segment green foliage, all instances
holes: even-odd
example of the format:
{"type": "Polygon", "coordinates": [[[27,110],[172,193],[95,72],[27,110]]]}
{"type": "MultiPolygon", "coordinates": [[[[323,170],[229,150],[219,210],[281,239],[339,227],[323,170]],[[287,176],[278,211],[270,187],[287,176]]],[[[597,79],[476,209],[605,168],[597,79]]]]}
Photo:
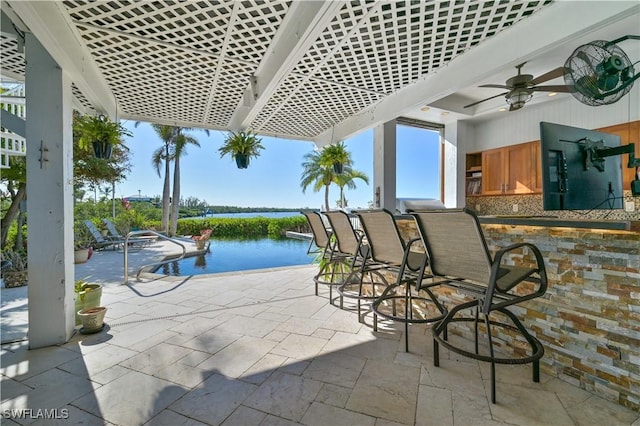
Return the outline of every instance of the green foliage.
{"type": "Polygon", "coordinates": [[[76,115],[74,118],[74,134],[77,135],[79,147],[84,150],[92,150],[92,143],[95,141],[110,143],[114,146],[122,143],[122,138],[125,136],[131,137],[133,135],[129,131],[118,122],[111,121],[108,117],[102,116],[76,115]]]}
{"type": "MultiPolygon", "coordinates": [[[[212,229],[212,236],[223,238],[238,238],[261,237],[267,236],[273,238],[279,238],[285,236],[286,231],[303,232],[310,232],[306,219],[302,216],[293,216],[295,217],[277,218],[267,218],[263,217],[245,218],[214,218],[182,219],[178,221],[178,234],[183,235],[199,235],[201,230],[209,228],[212,229]]],[[[159,226],[159,222],[146,222],[150,226],[159,226]]]]}
{"type": "Polygon", "coordinates": [[[257,135],[250,130],[245,131],[229,132],[222,146],[218,150],[220,154],[220,158],[222,158],[226,155],[230,155],[235,160],[239,154],[247,156],[247,165],[250,159],[259,157],[260,151],[264,149],[264,147],[261,143],[261,138],[258,138],[257,135]]]}
{"type": "Polygon", "coordinates": [[[320,165],[327,167],[331,166],[332,167],[334,163],[339,163],[345,165],[351,165],[352,163],[351,155],[349,151],[347,151],[346,147],[343,141],[341,141],[336,143],[325,146],[322,150],[320,154],[320,165]]]}

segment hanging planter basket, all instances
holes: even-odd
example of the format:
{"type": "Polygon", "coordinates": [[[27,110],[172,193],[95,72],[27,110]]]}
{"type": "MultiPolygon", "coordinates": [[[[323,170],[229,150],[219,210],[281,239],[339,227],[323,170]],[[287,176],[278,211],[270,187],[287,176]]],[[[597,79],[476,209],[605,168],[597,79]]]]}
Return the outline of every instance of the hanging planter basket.
{"type": "Polygon", "coordinates": [[[335,162],[334,161],[333,166],[334,173],[338,174],[342,174],[343,172],[343,163],[339,162],[335,162]]]}
{"type": "Polygon", "coordinates": [[[111,158],[112,150],[112,144],[108,142],[98,141],[93,141],[92,143],[94,154],[96,158],[107,159],[107,160],[111,158]]]}
{"type": "Polygon", "coordinates": [[[235,160],[238,168],[240,169],[244,169],[248,168],[249,160],[248,156],[244,154],[236,154],[235,156],[235,160]]]}

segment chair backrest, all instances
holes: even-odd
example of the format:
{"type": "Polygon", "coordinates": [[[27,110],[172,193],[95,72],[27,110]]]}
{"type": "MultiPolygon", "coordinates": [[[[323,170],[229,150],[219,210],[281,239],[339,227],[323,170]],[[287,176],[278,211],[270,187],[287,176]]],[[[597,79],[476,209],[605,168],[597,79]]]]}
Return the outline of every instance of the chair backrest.
{"type": "Polygon", "coordinates": [[[102,221],[107,228],[107,229],[112,236],[120,238],[124,238],[118,231],[114,224],[109,219],[103,218],[102,221]]]}
{"type": "Polygon", "coordinates": [[[349,217],[345,212],[337,210],[338,211],[329,211],[324,213],[328,220],[336,240],[338,252],[357,256],[360,245],[358,238],[351,224],[349,217]]]}
{"type": "Polygon", "coordinates": [[[455,277],[480,282],[484,284],[489,283],[491,270],[492,260],[476,215],[472,211],[464,209],[449,209],[447,210],[435,210],[410,213],[414,216],[419,231],[429,255],[431,269],[434,275],[455,277]]]}
{"type": "Polygon", "coordinates": [[[375,210],[366,210],[354,212],[359,218],[370,249],[371,257],[375,262],[396,265],[401,265],[403,260],[405,245],[404,241],[401,236],[394,217],[392,213],[384,209],[379,209],[375,210]]]}
{"type": "Polygon", "coordinates": [[[98,229],[91,220],[84,220],[83,222],[90,232],[92,236],[96,241],[98,243],[105,243],[107,242],[98,229]]]}
{"type": "Polygon", "coordinates": [[[323,223],[322,218],[318,212],[312,211],[303,211],[302,214],[306,217],[311,229],[314,239],[316,246],[322,248],[328,248],[329,246],[330,237],[328,232],[323,223]]]}

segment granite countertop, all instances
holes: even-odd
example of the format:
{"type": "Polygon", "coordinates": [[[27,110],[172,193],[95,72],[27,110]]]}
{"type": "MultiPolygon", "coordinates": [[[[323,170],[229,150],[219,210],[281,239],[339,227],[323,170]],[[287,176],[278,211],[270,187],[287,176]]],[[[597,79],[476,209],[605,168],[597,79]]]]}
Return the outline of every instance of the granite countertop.
{"type": "Polygon", "coordinates": [[[633,220],[629,221],[619,220],[572,219],[566,219],[548,216],[504,215],[491,215],[487,216],[479,216],[479,220],[481,224],[521,225],[530,226],[555,227],[583,228],[630,231],[640,232],[640,220],[633,220]]]}

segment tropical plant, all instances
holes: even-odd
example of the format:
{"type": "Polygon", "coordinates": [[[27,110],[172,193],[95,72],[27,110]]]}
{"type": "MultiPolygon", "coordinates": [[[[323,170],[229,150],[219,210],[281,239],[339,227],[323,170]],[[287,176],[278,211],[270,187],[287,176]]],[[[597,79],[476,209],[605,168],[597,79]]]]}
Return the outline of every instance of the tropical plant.
{"type": "Polygon", "coordinates": [[[0,231],[1,235],[0,242],[0,246],[4,249],[7,245],[7,240],[11,226],[20,214],[20,204],[26,197],[26,164],[25,157],[11,157],[9,163],[11,168],[4,169],[0,175],[2,184],[7,191],[2,193],[3,205],[3,211],[5,207],[4,201],[10,199],[10,203],[3,216],[0,221],[0,231]]]}
{"type": "Polygon", "coordinates": [[[317,151],[313,151],[303,156],[304,162],[302,163],[303,171],[301,177],[301,187],[304,194],[310,185],[315,193],[324,188],[325,209],[329,211],[329,188],[334,178],[334,171],[332,167],[324,165],[321,153],[317,151]]]}
{"type": "Polygon", "coordinates": [[[170,148],[176,132],[176,127],[158,124],[150,124],[163,143],[164,144],[152,153],[152,163],[159,177],[161,177],[160,168],[164,163],[164,178],[162,198],[162,210],[161,229],[168,232],[169,226],[170,202],[170,167],[171,155],[170,148]]]}
{"type": "Polygon", "coordinates": [[[343,173],[343,168],[352,164],[351,154],[346,149],[344,142],[341,141],[334,144],[331,144],[324,147],[321,152],[321,165],[329,167],[333,167],[335,173],[339,174],[343,173]]]}
{"type": "Polygon", "coordinates": [[[91,234],[85,224],[80,221],[76,221],[74,224],[74,246],[75,250],[79,250],[89,248],[93,242],[93,238],[91,234]]]}
{"type": "Polygon", "coordinates": [[[229,132],[222,146],[219,149],[220,159],[229,154],[236,162],[238,168],[247,168],[251,158],[258,158],[264,147],[261,143],[261,138],[258,138],[256,133],[254,133],[250,130],[245,131],[229,132]]]}
{"type": "Polygon", "coordinates": [[[363,172],[356,170],[352,169],[350,165],[346,165],[343,169],[343,173],[334,175],[334,181],[340,189],[340,196],[338,206],[341,208],[347,208],[347,201],[344,195],[344,188],[346,187],[349,189],[356,189],[355,179],[359,179],[363,181],[368,184],[369,180],[368,176],[363,172]]]}
{"type": "Polygon", "coordinates": [[[85,116],[76,115],[74,118],[74,133],[77,133],[79,146],[82,150],[93,151],[96,157],[109,159],[111,157],[112,147],[123,143],[123,137],[133,135],[129,131],[118,122],[114,122],[104,115],[95,116],[83,115],[85,116]]]}
{"type": "Polygon", "coordinates": [[[178,218],[179,218],[180,188],[180,158],[184,155],[186,155],[186,145],[191,144],[200,147],[199,143],[193,136],[182,133],[185,130],[189,130],[191,129],[177,128],[176,134],[173,141],[173,154],[174,168],[173,189],[170,220],[169,235],[172,236],[176,235],[178,218]]]}
{"type": "Polygon", "coordinates": [[[340,207],[346,207],[346,203],[344,197],[344,187],[352,189],[356,188],[354,180],[361,179],[368,184],[368,177],[362,172],[353,169],[351,155],[346,149],[343,141],[336,144],[329,145],[320,151],[314,151],[309,153],[304,156],[303,171],[301,178],[301,186],[304,193],[309,186],[312,186],[314,192],[318,192],[324,187],[325,210],[329,210],[329,190],[331,183],[336,183],[340,188],[340,207]],[[335,164],[340,161],[341,168],[340,173],[337,173],[335,164]]]}

